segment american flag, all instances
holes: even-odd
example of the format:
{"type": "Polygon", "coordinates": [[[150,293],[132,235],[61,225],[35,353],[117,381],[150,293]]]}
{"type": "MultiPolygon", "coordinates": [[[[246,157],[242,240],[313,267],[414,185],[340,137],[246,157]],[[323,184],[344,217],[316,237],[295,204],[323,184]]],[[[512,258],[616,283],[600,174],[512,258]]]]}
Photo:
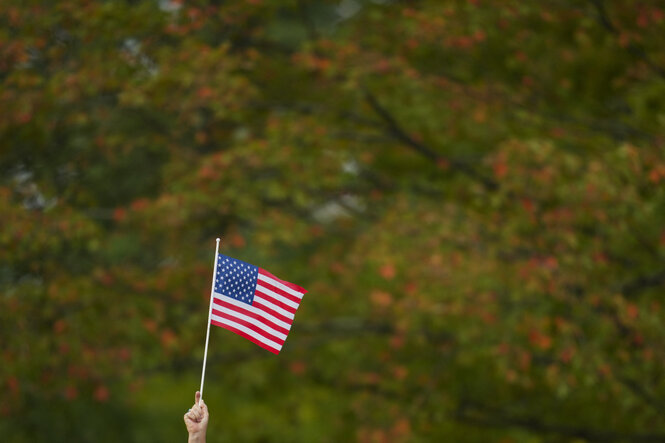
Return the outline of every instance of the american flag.
{"type": "Polygon", "coordinates": [[[239,260],[218,253],[210,320],[211,324],[224,328],[244,337],[267,350],[276,354],[280,352],[291,327],[295,313],[306,290],[294,284],[281,280],[265,270],[239,260]]]}

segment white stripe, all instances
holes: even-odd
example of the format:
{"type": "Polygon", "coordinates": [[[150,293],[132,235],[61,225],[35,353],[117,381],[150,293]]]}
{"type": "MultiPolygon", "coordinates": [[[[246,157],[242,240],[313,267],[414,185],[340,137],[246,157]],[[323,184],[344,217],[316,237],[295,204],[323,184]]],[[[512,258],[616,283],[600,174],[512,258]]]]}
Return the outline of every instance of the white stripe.
{"type": "Polygon", "coordinates": [[[276,299],[281,302],[295,309],[297,309],[300,303],[296,303],[273,291],[269,289],[257,284],[256,290],[264,294],[276,299]]]}
{"type": "Polygon", "coordinates": [[[302,299],[304,293],[295,290],[272,278],[263,274],[259,273],[257,279],[265,281],[270,284],[300,299],[302,299]]]}
{"type": "Polygon", "coordinates": [[[240,324],[234,322],[228,319],[216,316],[213,315],[211,318],[220,323],[230,326],[239,330],[254,338],[272,348],[279,351],[283,347],[283,342],[280,344],[268,339],[263,336],[240,324]]]}
{"type": "MultiPolygon", "coordinates": [[[[275,324],[288,330],[291,328],[291,324],[283,321],[266,312],[261,309],[254,307],[230,297],[224,296],[218,293],[215,293],[215,298],[219,299],[219,300],[253,312],[263,317],[269,321],[275,324]]],[[[222,306],[216,305],[219,310],[222,306]]]]}
{"type": "MultiPolygon", "coordinates": [[[[250,317],[244,314],[223,307],[218,305],[214,305],[213,309],[218,311],[223,312],[229,315],[246,321],[253,324],[261,329],[267,333],[280,339],[285,340],[287,336],[280,332],[275,330],[268,325],[262,322],[262,320],[250,317]]],[[[212,315],[215,316],[214,312],[212,315]]]]}
{"type": "Polygon", "coordinates": [[[269,308],[288,318],[293,319],[294,319],[294,313],[292,313],[272,303],[257,295],[255,295],[254,298],[255,301],[258,301],[265,305],[269,308]]]}

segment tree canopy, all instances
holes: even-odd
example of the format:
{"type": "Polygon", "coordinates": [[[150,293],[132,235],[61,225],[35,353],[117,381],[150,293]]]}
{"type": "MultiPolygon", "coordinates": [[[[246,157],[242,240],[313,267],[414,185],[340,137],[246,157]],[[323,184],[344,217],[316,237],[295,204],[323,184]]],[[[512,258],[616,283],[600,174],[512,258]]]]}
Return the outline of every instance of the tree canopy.
{"type": "Polygon", "coordinates": [[[176,441],[186,435],[180,417],[192,400],[201,369],[215,236],[225,254],[260,266],[308,289],[284,349],[277,357],[222,329],[211,330],[205,397],[212,413],[208,441],[309,441],[604,442],[665,441],[664,314],[665,256],[665,7],[660,0],[546,0],[534,3],[514,0],[229,0],[64,0],[55,2],[0,0],[0,390],[0,433],[5,441],[176,441]]]}

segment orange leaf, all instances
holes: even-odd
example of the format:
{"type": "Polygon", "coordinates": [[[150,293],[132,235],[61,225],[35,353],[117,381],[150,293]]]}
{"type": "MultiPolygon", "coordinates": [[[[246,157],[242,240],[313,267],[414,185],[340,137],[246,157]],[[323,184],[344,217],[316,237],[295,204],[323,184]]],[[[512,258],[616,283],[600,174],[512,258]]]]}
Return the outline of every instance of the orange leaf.
{"type": "Polygon", "coordinates": [[[380,307],[389,307],[392,303],[392,296],[388,293],[384,291],[376,290],[371,293],[371,299],[374,304],[380,307]]]}
{"type": "Polygon", "coordinates": [[[388,280],[392,280],[395,276],[395,268],[393,264],[384,264],[380,269],[380,274],[384,279],[388,280]]]}

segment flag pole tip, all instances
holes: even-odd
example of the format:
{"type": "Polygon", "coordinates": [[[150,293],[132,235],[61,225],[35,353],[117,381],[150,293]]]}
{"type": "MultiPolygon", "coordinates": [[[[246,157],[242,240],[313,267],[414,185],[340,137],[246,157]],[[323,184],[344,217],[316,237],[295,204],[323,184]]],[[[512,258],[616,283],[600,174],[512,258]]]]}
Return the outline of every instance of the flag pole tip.
{"type": "Polygon", "coordinates": [[[220,238],[216,238],[216,242],[219,243],[220,242],[220,238]]]}

